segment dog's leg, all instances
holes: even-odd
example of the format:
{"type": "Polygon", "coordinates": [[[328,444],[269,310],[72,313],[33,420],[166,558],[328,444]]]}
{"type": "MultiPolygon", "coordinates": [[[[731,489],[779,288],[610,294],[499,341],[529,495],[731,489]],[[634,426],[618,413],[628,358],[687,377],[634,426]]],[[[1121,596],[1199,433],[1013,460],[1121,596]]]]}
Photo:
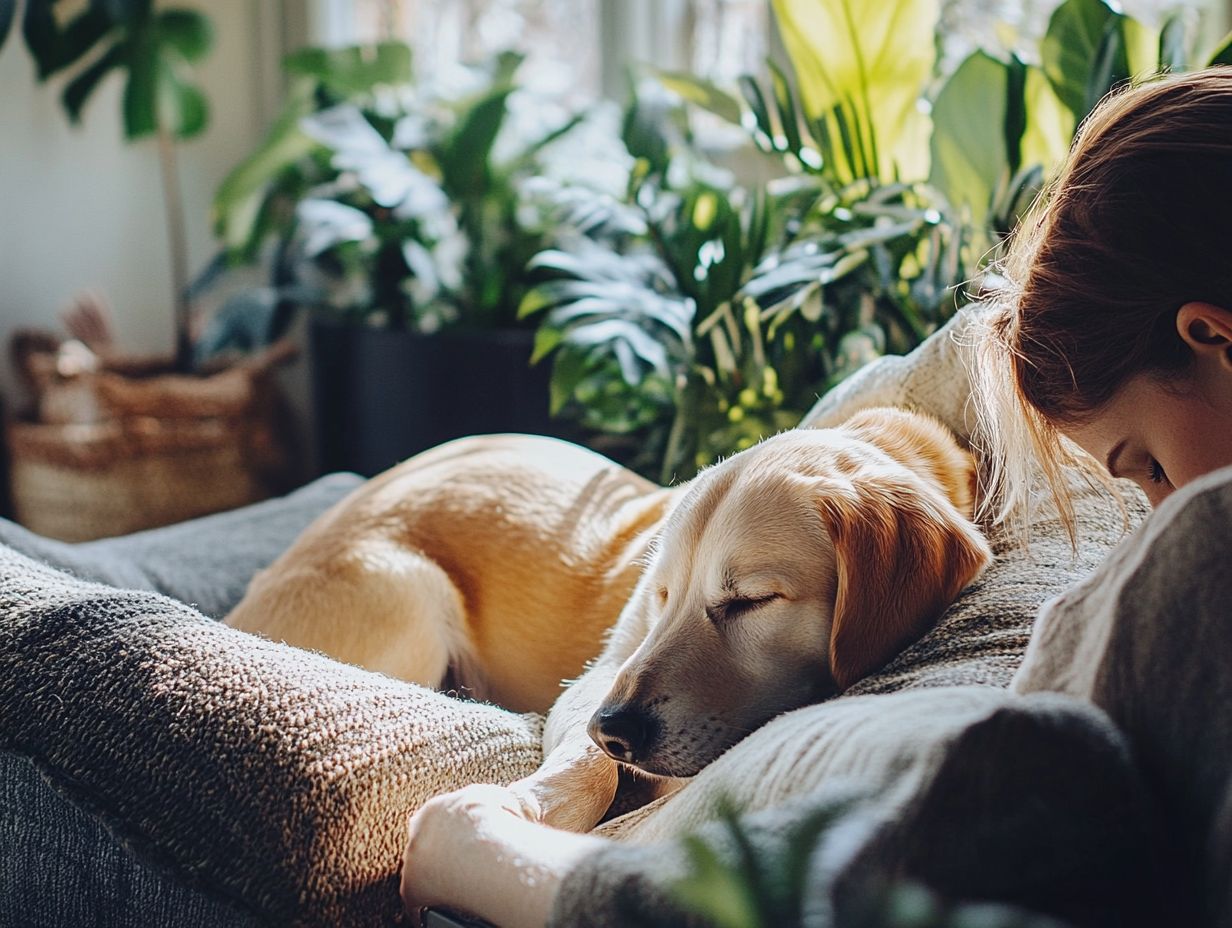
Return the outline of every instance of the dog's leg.
{"type": "Polygon", "coordinates": [[[256,576],[243,600],[226,619],[228,625],[302,648],[323,652],[339,660],[431,688],[440,686],[451,663],[469,664],[470,650],[465,633],[463,604],[459,593],[444,571],[430,559],[396,545],[370,544],[322,567],[314,566],[256,576]]]}
{"type": "Polygon", "coordinates": [[[534,819],[559,828],[574,831],[589,831],[600,821],[616,794],[618,765],[592,741],[587,732],[588,723],[609,692],[620,668],[639,646],[649,632],[649,594],[644,580],[639,583],[613,629],[602,653],[590,667],[561,694],[548,715],[544,736],[544,762],[536,773],[511,785],[511,789],[522,798],[524,806],[532,811],[534,819]]]}

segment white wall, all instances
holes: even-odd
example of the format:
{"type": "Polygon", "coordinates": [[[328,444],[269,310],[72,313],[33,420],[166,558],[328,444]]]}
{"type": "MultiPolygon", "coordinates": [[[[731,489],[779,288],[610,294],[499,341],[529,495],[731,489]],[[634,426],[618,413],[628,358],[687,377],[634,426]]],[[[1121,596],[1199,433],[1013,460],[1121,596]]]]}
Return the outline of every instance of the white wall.
{"type": "MultiPolygon", "coordinates": [[[[103,290],[113,304],[120,346],[135,352],[169,352],[173,344],[170,267],[156,144],[152,139],[128,145],[122,138],[120,111],[122,78],[111,74],[88,105],[81,126],[70,127],[59,101],[63,78],[41,86],[19,35],[13,34],[0,52],[0,392],[12,394],[7,344],[13,328],[28,326],[55,327],[59,311],[81,289],[103,290]]],[[[274,99],[280,38],[277,19],[263,0],[180,0],[180,4],[207,11],[215,28],[215,47],[198,72],[212,108],[207,133],[180,147],[180,180],[185,201],[191,274],[213,254],[208,211],[214,189],[226,172],[260,140],[274,99]]]]}

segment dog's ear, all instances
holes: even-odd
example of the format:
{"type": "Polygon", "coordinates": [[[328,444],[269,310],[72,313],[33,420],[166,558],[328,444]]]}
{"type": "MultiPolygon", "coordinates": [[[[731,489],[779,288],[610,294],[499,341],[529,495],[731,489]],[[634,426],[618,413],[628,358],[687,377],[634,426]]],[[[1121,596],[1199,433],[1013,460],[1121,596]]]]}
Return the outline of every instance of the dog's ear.
{"type": "Polygon", "coordinates": [[[817,504],[834,546],[837,562],[837,590],[829,653],[831,672],[840,691],[879,668],[902,649],[923,635],[960,591],[991,561],[991,551],[985,538],[942,494],[921,481],[893,474],[856,473],[850,480],[823,480],[817,504]]]}

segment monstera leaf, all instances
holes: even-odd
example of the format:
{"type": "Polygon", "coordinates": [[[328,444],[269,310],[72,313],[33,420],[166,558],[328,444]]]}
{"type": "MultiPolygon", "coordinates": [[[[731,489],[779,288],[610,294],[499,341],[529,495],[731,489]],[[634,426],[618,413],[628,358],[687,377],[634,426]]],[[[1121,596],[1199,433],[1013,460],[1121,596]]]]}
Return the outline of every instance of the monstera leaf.
{"type": "MultiPolygon", "coordinates": [[[[192,66],[206,55],[214,41],[210,22],[202,13],[183,9],[154,9],[151,0],[94,0],[64,22],[56,15],[55,0],[28,0],[23,17],[23,32],[41,80],[65,71],[73,72],[61,99],[72,122],[79,122],[84,107],[101,83],[114,72],[126,77],[122,108],[125,137],[131,140],[164,131],[182,140],[199,134],[208,123],[208,106],[205,96],[193,81],[192,66]]],[[[0,7],[0,21],[7,14],[0,7]]]]}

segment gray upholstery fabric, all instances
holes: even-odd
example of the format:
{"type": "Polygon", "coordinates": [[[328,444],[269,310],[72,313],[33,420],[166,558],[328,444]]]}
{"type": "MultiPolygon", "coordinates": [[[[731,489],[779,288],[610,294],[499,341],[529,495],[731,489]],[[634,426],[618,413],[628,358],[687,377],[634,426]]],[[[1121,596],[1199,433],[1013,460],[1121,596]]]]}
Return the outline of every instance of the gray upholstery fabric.
{"type": "Polygon", "coordinates": [[[156,926],[210,926],[214,928],[255,928],[262,923],[255,917],[220,899],[189,888],[133,856],[107,832],[97,818],[69,803],[42,779],[32,761],[0,751],[0,928],[61,928],[98,925],[113,928],[152,928],[156,926]]]}
{"type": "Polygon", "coordinates": [[[191,605],[211,618],[222,618],[240,600],[251,576],[274,560],[311,521],[363,482],[355,474],[335,474],[320,479],[281,498],[171,526],[110,539],[74,544],[43,538],[14,523],[0,519],[0,543],[82,579],[100,582],[122,589],[153,590],[191,605]]]}
{"type": "MultiPolygon", "coordinates": [[[[758,733],[778,739],[779,761],[756,778],[772,796],[746,806],[747,795],[735,797],[753,846],[768,859],[784,850],[796,829],[812,815],[848,804],[811,859],[802,923],[809,926],[854,925],[869,892],[891,880],[912,879],[958,898],[997,899],[1064,916],[1075,924],[1124,928],[1161,924],[1151,813],[1123,737],[1097,709],[1052,693],[1019,698],[997,689],[968,687],[911,691],[835,701],[783,717],[758,733]],[[773,799],[779,777],[807,776],[813,789],[786,802],[773,799]]],[[[703,924],[684,917],[673,901],[670,886],[689,870],[681,845],[670,839],[644,844],[614,844],[592,855],[566,879],[550,924],[555,928],[703,924]]],[[[711,822],[695,832],[730,861],[734,851],[723,827],[711,822]]],[[[747,772],[751,767],[747,740],[715,763],[747,772]]]]}
{"type": "Polygon", "coordinates": [[[1196,481],[1170,498],[1139,531],[1088,579],[1048,605],[1013,689],[1023,693],[1052,689],[1094,702],[1124,730],[1177,840],[1182,869],[1199,877],[1206,924],[1232,927],[1232,664],[1232,607],[1228,599],[1229,557],[1232,547],[1232,468],[1225,468],[1196,481]]]}
{"type": "MultiPolygon", "coordinates": [[[[0,749],[0,928],[52,928],[56,926],[209,926],[247,928],[260,922],[223,900],[194,889],[134,856],[94,815],[75,806],[43,778],[29,759],[0,749]]],[[[116,539],[73,545],[41,538],[12,523],[0,519],[0,547],[4,544],[84,578],[159,592],[210,607],[210,613],[220,617],[237,601],[251,575],[274,559],[308,523],[362,481],[352,474],[330,475],[288,496],[239,510],[116,539]]]]}
{"type": "Polygon", "coordinates": [[[382,926],[403,918],[396,885],[408,814],[432,796],[476,781],[506,783],[531,773],[541,761],[541,721],[478,703],[469,703],[230,629],[156,593],[115,589],[70,578],[6,549],[0,549],[0,747],[31,757],[63,794],[94,815],[131,848],[185,881],[242,904],[276,924],[382,926]]]}

